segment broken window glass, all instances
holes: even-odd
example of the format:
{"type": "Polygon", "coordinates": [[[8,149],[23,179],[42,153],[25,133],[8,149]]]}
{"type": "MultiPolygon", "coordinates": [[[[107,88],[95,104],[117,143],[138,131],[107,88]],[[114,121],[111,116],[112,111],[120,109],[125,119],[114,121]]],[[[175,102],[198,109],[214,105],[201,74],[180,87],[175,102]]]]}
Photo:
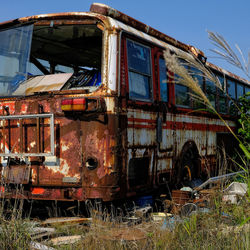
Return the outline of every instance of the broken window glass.
{"type": "Polygon", "coordinates": [[[0,32],[0,96],[11,96],[18,87],[20,83],[24,81],[27,77],[27,66],[29,61],[31,44],[32,33],[33,29],[33,25],[25,25],[27,26],[16,27],[11,29],[5,30],[0,32]]]}
{"type": "Polygon", "coordinates": [[[151,57],[150,48],[130,40],[127,40],[127,46],[128,64],[128,68],[129,74],[128,72],[129,82],[129,95],[131,99],[146,100],[152,100],[151,85],[151,57]]]}
{"type": "Polygon", "coordinates": [[[77,24],[64,25],[66,24],[55,25],[52,21],[52,25],[43,25],[38,22],[33,25],[24,26],[0,32],[0,87],[1,95],[26,95],[38,92],[78,88],[86,88],[97,87],[101,85],[102,31],[94,24],[87,24],[81,25],[77,24]],[[35,85],[39,82],[39,88],[35,85]],[[69,79],[65,83],[65,79],[69,79]],[[57,87],[53,89],[53,85],[57,87]],[[28,93],[25,89],[29,89],[28,93]],[[48,84],[52,81],[53,84],[48,84]],[[46,76],[45,78],[40,76],[46,76]]]}

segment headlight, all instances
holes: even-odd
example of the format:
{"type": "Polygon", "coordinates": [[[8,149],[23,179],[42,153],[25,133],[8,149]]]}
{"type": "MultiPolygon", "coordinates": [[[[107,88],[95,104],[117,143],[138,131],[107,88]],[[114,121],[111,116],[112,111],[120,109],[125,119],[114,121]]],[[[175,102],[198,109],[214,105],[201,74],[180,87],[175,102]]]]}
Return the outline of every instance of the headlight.
{"type": "Polygon", "coordinates": [[[98,162],[96,158],[92,157],[91,157],[87,159],[86,164],[86,168],[90,169],[88,170],[93,170],[97,168],[98,164],[98,162]]]}

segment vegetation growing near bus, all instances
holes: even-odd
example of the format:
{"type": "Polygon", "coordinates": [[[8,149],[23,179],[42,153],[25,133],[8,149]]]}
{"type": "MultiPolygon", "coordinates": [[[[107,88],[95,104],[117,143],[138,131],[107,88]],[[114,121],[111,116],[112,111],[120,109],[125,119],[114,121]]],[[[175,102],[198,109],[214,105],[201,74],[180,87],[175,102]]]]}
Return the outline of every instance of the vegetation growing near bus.
{"type": "MultiPolygon", "coordinates": [[[[224,38],[224,37],[219,34],[208,31],[209,38],[212,42],[218,49],[211,50],[231,64],[241,69],[248,79],[250,80],[250,50],[248,53],[248,59],[245,58],[240,48],[237,44],[235,46],[241,57],[241,60],[233,50],[224,38]]],[[[238,132],[241,137],[243,142],[249,153],[250,149],[250,112],[249,114],[250,106],[250,91],[246,95],[239,98],[238,103],[234,103],[235,107],[238,109],[240,118],[238,120],[241,126],[238,130],[238,132]]]]}
{"type": "MultiPolygon", "coordinates": [[[[172,72],[173,72],[179,76],[174,82],[188,87],[192,92],[190,95],[195,99],[202,103],[212,112],[216,114],[225,125],[238,142],[240,147],[244,153],[237,161],[233,160],[237,166],[245,171],[245,173],[242,177],[244,181],[248,186],[248,194],[250,194],[250,174],[249,170],[250,150],[250,112],[249,114],[250,105],[249,92],[244,96],[235,101],[228,94],[228,97],[233,104],[235,110],[239,117],[238,122],[239,120],[240,127],[238,130],[238,134],[234,133],[226,121],[209,100],[199,84],[198,79],[194,76],[197,76],[197,71],[207,80],[211,82],[221,91],[225,92],[219,80],[203,62],[196,58],[191,54],[179,51],[176,55],[168,50],[164,54],[167,68],[172,72]]],[[[250,51],[247,63],[241,51],[237,45],[237,49],[241,53],[243,64],[222,36],[209,31],[209,36],[215,45],[223,51],[213,50],[224,58],[230,63],[241,69],[249,79],[250,59],[250,51]]]]}
{"type": "MultiPolygon", "coordinates": [[[[164,52],[166,65],[168,69],[178,75],[178,78],[174,82],[188,87],[191,91],[190,95],[194,99],[205,105],[209,110],[216,114],[225,125],[233,136],[238,142],[240,147],[249,161],[250,157],[249,144],[246,140],[249,134],[249,126],[247,126],[249,123],[249,113],[244,111],[248,110],[247,109],[246,102],[242,102],[242,106],[240,108],[235,101],[234,104],[240,114],[241,118],[239,121],[241,123],[242,129],[238,131],[246,137],[241,138],[239,135],[236,135],[227,122],[223,118],[210,101],[202,89],[196,77],[197,75],[197,69],[199,73],[198,75],[203,76],[207,80],[213,83],[220,91],[225,92],[219,80],[207,66],[200,60],[192,55],[185,52],[180,51],[177,53],[172,53],[169,49],[164,52]]],[[[210,36],[214,37],[214,41],[219,43],[219,46],[225,48],[225,53],[229,52],[229,56],[224,55],[228,61],[235,61],[234,65],[241,67],[248,77],[249,66],[249,62],[243,67],[235,53],[233,53],[231,48],[221,36],[211,35],[215,33],[210,32],[210,36]],[[223,46],[224,42],[225,43],[224,47],[223,46]]],[[[223,53],[217,52],[223,55],[223,53]]],[[[233,100],[228,96],[229,99],[233,100]]]]}
{"type": "Polygon", "coordinates": [[[243,142],[245,143],[246,148],[250,151],[250,111],[250,92],[248,92],[245,97],[240,97],[238,104],[240,111],[240,116],[239,120],[238,120],[241,126],[238,130],[239,135],[243,138],[243,142]]]}
{"type": "Polygon", "coordinates": [[[239,46],[236,43],[236,48],[241,56],[242,60],[240,60],[240,59],[231,47],[224,38],[224,37],[217,33],[212,32],[208,30],[209,38],[212,42],[218,49],[213,49],[212,51],[219,55],[222,58],[226,60],[226,61],[242,70],[242,72],[246,75],[249,80],[250,78],[250,50],[248,53],[248,59],[246,60],[239,46]]]}
{"type": "MultiPolygon", "coordinates": [[[[15,199],[14,204],[8,199],[2,198],[0,204],[0,249],[7,249],[11,250],[20,249],[30,249],[30,244],[31,238],[30,234],[33,223],[27,218],[23,218],[23,200],[19,199],[15,199]]],[[[17,187],[17,192],[19,190],[17,187]]]]}

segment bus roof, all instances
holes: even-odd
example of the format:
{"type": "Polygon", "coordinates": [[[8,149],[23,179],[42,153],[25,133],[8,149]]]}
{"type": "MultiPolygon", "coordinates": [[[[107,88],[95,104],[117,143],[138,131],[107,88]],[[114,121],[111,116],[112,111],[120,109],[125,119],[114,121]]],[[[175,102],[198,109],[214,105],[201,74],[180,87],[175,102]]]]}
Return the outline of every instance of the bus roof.
{"type": "MultiPolygon", "coordinates": [[[[104,15],[110,17],[119,21],[140,31],[158,39],[174,46],[185,51],[190,52],[196,57],[200,56],[206,59],[204,53],[200,50],[191,45],[187,45],[151,27],[125,14],[115,9],[104,4],[97,3],[93,3],[90,8],[90,11],[96,13],[104,15]]],[[[223,74],[223,75],[227,75],[232,78],[234,78],[249,85],[250,85],[250,81],[247,80],[213,64],[209,62],[206,62],[206,65],[211,68],[223,74]]]]}

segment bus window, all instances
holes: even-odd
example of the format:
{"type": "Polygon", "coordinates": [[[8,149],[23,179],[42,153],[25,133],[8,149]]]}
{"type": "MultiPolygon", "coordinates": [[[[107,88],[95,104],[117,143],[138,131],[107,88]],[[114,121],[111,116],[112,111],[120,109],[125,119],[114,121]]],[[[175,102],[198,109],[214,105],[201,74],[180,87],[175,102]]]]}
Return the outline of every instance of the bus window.
{"type": "Polygon", "coordinates": [[[167,76],[167,71],[165,63],[165,60],[163,58],[159,58],[159,72],[160,88],[160,93],[161,101],[166,102],[168,102],[168,93],[167,76]]]}
{"type": "Polygon", "coordinates": [[[237,99],[240,99],[238,98],[244,95],[244,86],[241,84],[237,83],[237,99]]]}
{"type": "MultiPolygon", "coordinates": [[[[190,72],[194,80],[198,81],[198,83],[202,90],[204,90],[203,85],[203,73],[197,69],[192,67],[190,70],[190,72]]],[[[192,104],[193,108],[203,108],[204,106],[202,102],[196,98],[194,97],[191,97],[192,101],[192,104]]],[[[195,93],[193,93],[194,95],[195,96],[195,93]]]]}
{"type": "Polygon", "coordinates": [[[249,100],[250,96],[250,88],[245,86],[245,94],[246,96],[248,93],[248,97],[247,97],[249,100]]]}
{"type": "Polygon", "coordinates": [[[150,48],[136,42],[127,39],[127,45],[128,67],[129,89],[129,97],[132,99],[151,101],[152,97],[151,86],[152,82],[151,63],[151,57],[150,48]]]}
{"type": "Polygon", "coordinates": [[[193,78],[198,81],[198,83],[203,90],[203,73],[197,69],[195,68],[191,68],[190,71],[193,78]]]}
{"type": "Polygon", "coordinates": [[[234,112],[236,112],[234,104],[234,102],[236,98],[235,83],[235,82],[231,80],[227,80],[227,90],[228,96],[232,99],[229,99],[229,113],[233,115],[237,113],[234,112]]]}
{"type": "MultiPolygon", "coordinates": [[[[183,85],[176,83],[175,86],[175,101],[176,105],[188,107],[190,106],[190,99],[189,88],[183,85]]],[[[188,64],[183,60],[180,60],[181,65],[187,69],[188,72],[189,70],[188,64]]],[[[176,73],[175,75],[175,82],[178,82],[178,77],[179,77],[176,73]]]]}
{"type": "Polygon", "coordinates": [[[236,82],[231,81],[233,80],[228,80],[227,82],[227,86],[228,94],[232,99],[236,99],[235,83],[236,82]]]}
{"type": "Polygon", "coordinates": [[[13,95],[13,93],[19,86],[27,77],[27,65],[29,61],[30,55],[31,42],[33,29],[33,25],[25,25],[27,26],[18,27],[6,30],[0,32],[0,39],[1,43],[0,50],[0,96],[9,96],[13,95]]]}
{"type": "Polygon", "coordinates": [[[246,95],[249,91],[250,93],[250,88],[249,87],[245,87],[245,93],[246,95]]]}
{"type": "Polygon", "coordinates": [[[175,84],[175,95],[176,105],[187,106],[191,105],[190,104],[189,98],[189,94],[188,87],[178,84],[175,84]]]}
{"type": "Polygon", "coordinates": [[[206,80],[206,94],[210,102],[215,109],[216,103],[216,87],[214,83],[208,80],[206,80]]]}
{"type": "Polygon", "coordinates": [[[221,84],[221,89],[218,88],[218,111],[222,113],[227,113],[227,97],[225,91],[225,86],[226,86],[225,82],[225,78],[223,76],[219,75],[218,74],[218,78],[221,84]]]}

